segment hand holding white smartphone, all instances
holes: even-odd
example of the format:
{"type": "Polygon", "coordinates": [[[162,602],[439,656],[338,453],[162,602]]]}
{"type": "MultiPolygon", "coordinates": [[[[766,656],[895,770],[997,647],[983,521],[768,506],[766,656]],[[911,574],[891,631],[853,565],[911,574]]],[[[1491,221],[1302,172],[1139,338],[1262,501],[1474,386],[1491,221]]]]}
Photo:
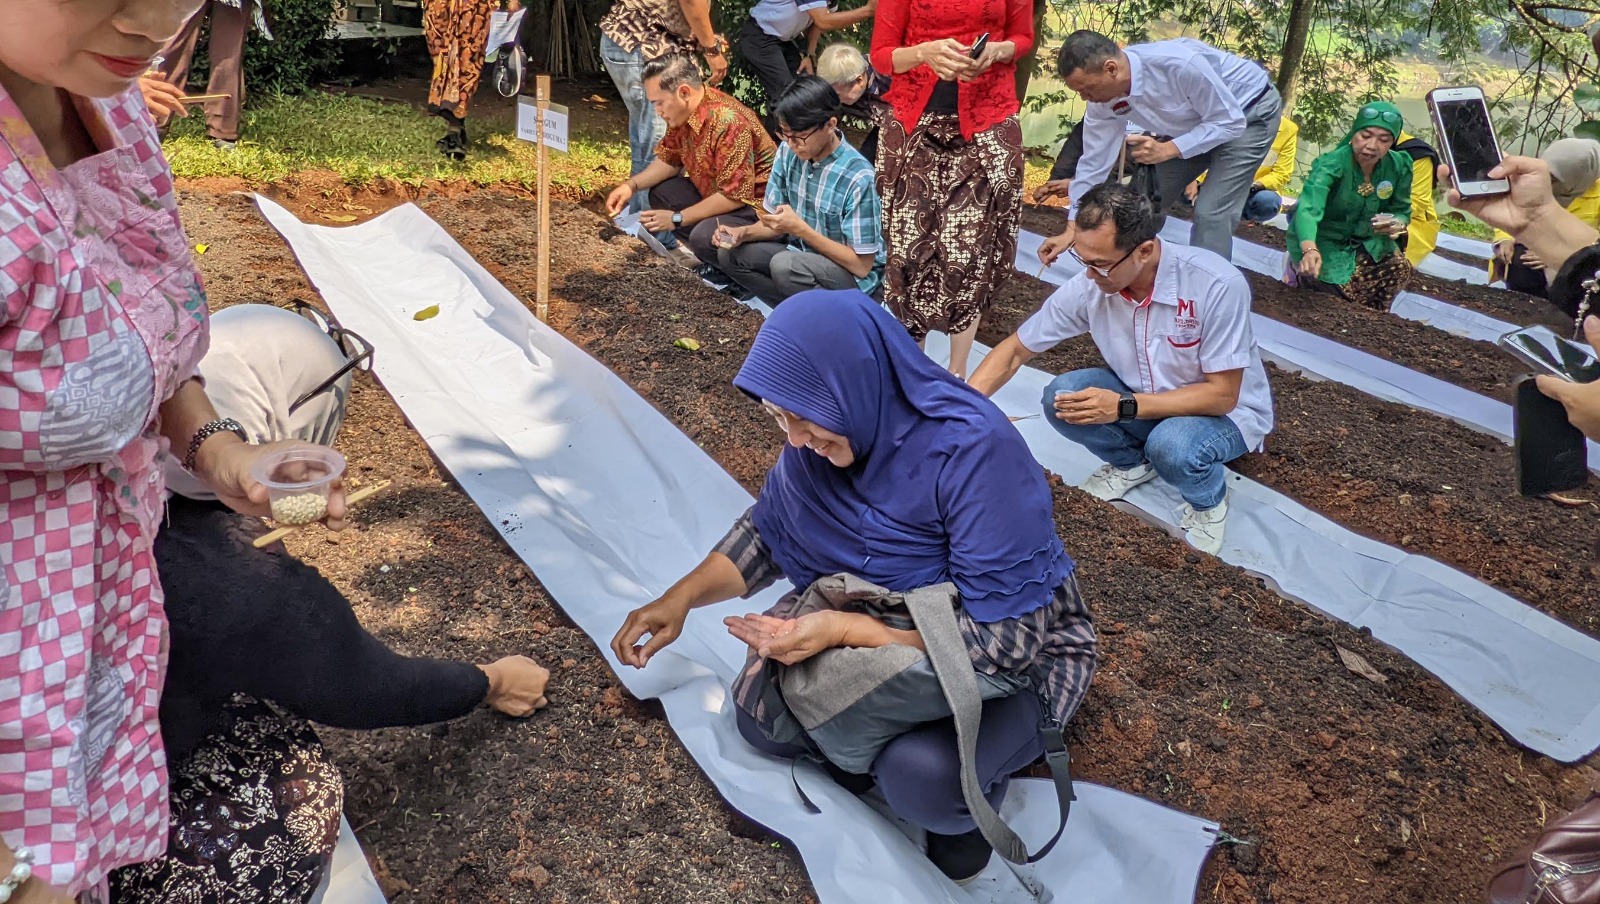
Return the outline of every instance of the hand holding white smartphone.
{"type": "Polygon", "coordinates": [[[1510,191],[1509,181],[1504,178],[1491,178],[1488,173],[1500,164],[1502,157],[1490,118],[1486,99],[1482,89],[1474,86],[1436,88],[1428,93],[1427,102],[1436,130],[1439,151],[1449,169],[1452,182],[1463,197],[1482,197],[1504,194],[1510,191]]]}

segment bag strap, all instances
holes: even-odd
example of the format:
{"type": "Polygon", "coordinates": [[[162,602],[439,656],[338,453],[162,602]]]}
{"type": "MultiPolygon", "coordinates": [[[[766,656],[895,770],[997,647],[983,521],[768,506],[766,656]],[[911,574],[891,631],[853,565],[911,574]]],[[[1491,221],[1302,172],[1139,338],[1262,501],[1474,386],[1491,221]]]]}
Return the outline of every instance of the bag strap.
{"type": "Polygon", "coordinates": [[[1020,864],[1035,863],[1048,854],[1063,835],[1075,795],[1071,784],[1070,759],[1061,726],[1048,716],[1041,732],[1058,802],[1060,822],[1054,836],[1037,852],[1029,856],[1026,845],[1004,821],[986,799],[975,768],[977,740],[981,718],[982,702],[970,659],[959,630],[951,600],[956,592],[951,584],[915,590],[902,596],[923,641],[931,664],[954,717],[958,743],[962,792],[968,808],[984,838],[1008,861],[1020,864]]]}

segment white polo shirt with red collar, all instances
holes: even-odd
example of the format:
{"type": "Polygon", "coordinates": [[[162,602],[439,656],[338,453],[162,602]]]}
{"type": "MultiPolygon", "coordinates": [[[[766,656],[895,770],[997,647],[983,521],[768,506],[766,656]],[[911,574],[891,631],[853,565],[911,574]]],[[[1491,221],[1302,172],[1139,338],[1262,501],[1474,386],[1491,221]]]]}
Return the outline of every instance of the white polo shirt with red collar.
{"type": "Polygon", "coordinates": [[[1135,392],[1159,393],[1203,382],[1204,374],[1243,369],[1238,405],[1228,414],[1250,450],[1259,450],[1274,421],[1271,392],[1251,326],[1251,292],[1248,282],[1234,266],[1212,251],[1163,242],[1152,295],[1143,301],[1101,291],[1086,273],[1080,273],[1058,288],[1017,331],[1018,340],[1032,353],[1043,353],[1062,341],[1089,333],[1112,372],[1135,392]]]}

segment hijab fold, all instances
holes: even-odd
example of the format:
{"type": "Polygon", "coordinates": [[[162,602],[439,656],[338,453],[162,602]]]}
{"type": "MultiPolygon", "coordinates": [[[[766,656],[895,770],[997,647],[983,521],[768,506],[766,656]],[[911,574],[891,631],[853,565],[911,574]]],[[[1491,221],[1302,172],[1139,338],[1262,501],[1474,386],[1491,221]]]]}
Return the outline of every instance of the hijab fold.
{"type": "Polygon", "coordinates": [[[778,566],[799,589],[826,575],[849,573],[896,592],[953,581],[969,614],[984,623],[1019,616],[1045,605],[1074,568],[1055,531],[1053,503],[1043,475],[1019,433],[993,403],[930,360],[895,319],[862,292],[816,290],[795,295],[774,311],[760,331],[734,383],[740,389],[847,438],[856,457],[850,468],[839,468],[809,449],[786,446],[769,475],[752,513],[756,527],[778,566]]]}
{"type": "Polygon", "coordinates": [[[1600,177],[1600,141],[1580,138],[1564,138],[1554,142],[1540,155],[1550,169],[1553,192],[1556,200],[1563,208],[1567,208],[1579,197],[1586,193],[1600,177]]]}

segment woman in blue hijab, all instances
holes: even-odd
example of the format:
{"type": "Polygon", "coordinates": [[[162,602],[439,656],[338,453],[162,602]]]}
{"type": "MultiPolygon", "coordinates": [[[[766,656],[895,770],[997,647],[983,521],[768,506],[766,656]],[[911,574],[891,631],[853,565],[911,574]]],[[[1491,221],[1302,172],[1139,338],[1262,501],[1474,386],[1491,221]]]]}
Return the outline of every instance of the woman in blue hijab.
{"type": "MultiPolygon", "coordinates": [[[[949,582],[960,591],[958,622],[975,670],[1026,688],[983,706],[976,767],[987,798],[998,809],[1011,774],[1042,755],[1041,725],[1067,723],[1088,690],[1096,662],[1096,634],[1054,525],[1052,500],[1042,471],[1013,425],[991,402],[927,358],[895,319],[858,290],[803,292],[776,309],[760,331],[734,383],[770,413],[788,441],[754,505],[702,563],[657,600],[631,613],[611,644],[618,661],[639,668],[680,634],[690,609],[756,593],[783,577],[797,589],[766,614],[726,619],[730,632],[751,646],[751,657],[792,665],[831,647],[923,646],[915,630],[895,630],[869,615],[825,610],[787,619],[797,594],[825,575],[850,574],[898,593],[949,582]]],[[[870,771],[894,812],[928,831],[930,859],[951,879],[968,881],[982,871],[993,851],[977,830],[961,794],[956,733],[949,718],[917,727],[887,744],[870,771]]],[[[796,756],[802,749],[767,740],[752,717],[751,683],[742,679],[734,688],[742,734],[756,747],[777,756],[796,756]]]]}

